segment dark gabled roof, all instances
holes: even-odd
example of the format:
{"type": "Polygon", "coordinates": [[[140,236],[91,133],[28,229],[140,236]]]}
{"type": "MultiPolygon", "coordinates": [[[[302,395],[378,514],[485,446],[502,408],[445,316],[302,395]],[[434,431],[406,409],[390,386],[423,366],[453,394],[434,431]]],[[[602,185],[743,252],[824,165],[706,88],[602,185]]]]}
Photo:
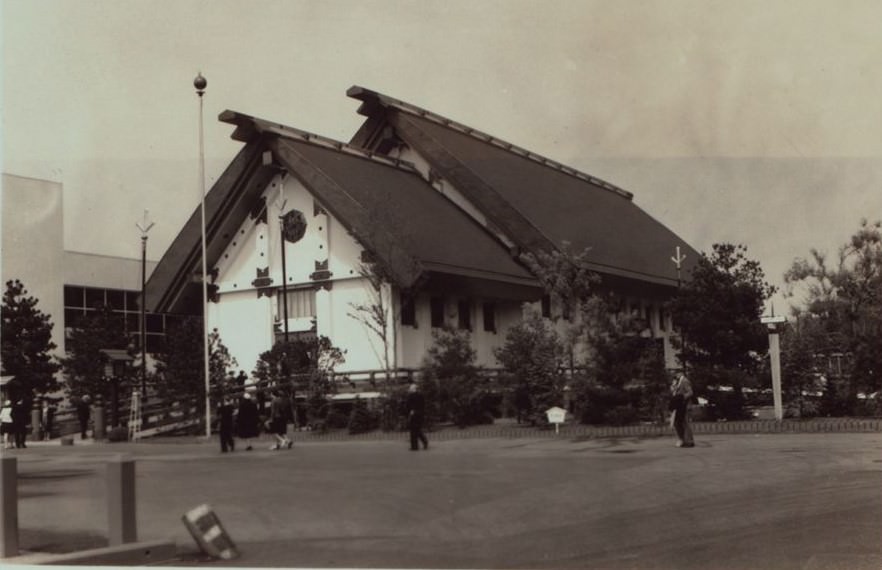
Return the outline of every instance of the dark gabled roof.
{"type": "MultiPolygon", "coordinates": [[[[216,263],[228,240],[220,239],[233,234],[246,217],[273,174],[283,169],[302,182],[320,204],[384,264],[397,284],[405,288],[412,287],[429,274],[455,275],[466,278],[505,282],[538,293],[538,282],[512,258],[509,251],[483,228],[435,190],[410,164],[371,153],[343,143],[231,111],[224,111],[219,119],[237,126],[232,138],[248,143],[207,195],[206,206],[209,268],[216,263]],[[272,160],[268,161],[262,156],[265,151],[271,152],[272,160]]],[[[148,285],[148,308],[160,311],[182,310],[184,301],[201,290],[188,284],[201,265],[199,207],[156,267],[148,285]]]]}
{"type": "Polygon", "coordinates": [[[631,194],[611,184],[431,112],[355,85],[347,91],[348,95],[363,102],[359,112],[368,118],[351,141],[353,145],[384,152],[400,141],[414,149],[436,173],[460,191],[497,227],[523,250],[534,251],[561,247],[562,242],[570,242],[576,252],[590,247],[591,267],[601,273],[664,285],[677,285],[677,270],[671,258],[678,246],[687,257],[683,269],[684,276],[699,257],[698,253],[680,238],[633,203],[631,194]]]}

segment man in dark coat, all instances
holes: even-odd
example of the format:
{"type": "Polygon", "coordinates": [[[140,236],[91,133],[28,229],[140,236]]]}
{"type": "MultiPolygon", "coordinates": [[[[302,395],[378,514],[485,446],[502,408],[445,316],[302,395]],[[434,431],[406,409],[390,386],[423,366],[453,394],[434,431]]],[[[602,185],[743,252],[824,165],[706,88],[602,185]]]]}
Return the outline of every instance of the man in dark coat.
{"type": "Polygon", "coordinates": [[[423,395],[419,390],[415,382],[409,385],[406,401],[406,405],[408,417],[408,426],[410,434],[410,449],[415,451],[419,449],[418,443],[421,442],[424,450],[428,448],[428,440],[423,431],[423,426],[425,418],[425,399],[423,395]]]}
{"type": "Polygon", "coordinates": [[[85,395],[77,402],[76,407],[77,417],[80,425],[81,439],[87,439],[87,431],[91,413],[91,399],[89,395],[85,395]]]}
{"type": "Polygon", "coordinates": [[[218,407],[217,413],[217,417],[221,447],[221,452],[225,453],[229,450],[230,452],[234,451],[235,444],[233,436],[234,426],[234,417],[235,409],[230,398],[224,398],[218,407]]]}
{"type": "Polygon", "coordinates": [[[29,412],[31,407],[28,401],[24,398],[20,398],[13,404],[12,411],[12,415],[14,435],[15,447],[20,449],[26,447],[27,429],[29,417],[29,412]]]}
{"type": "Polygon", "coordinates": [[[246,442],[246,450],[252,450],[250,439],[259,436],[259,414],[258,409],[250,393],[246,392],[240,401],[237,414],[236,423],[238,437],[246,442]]]}

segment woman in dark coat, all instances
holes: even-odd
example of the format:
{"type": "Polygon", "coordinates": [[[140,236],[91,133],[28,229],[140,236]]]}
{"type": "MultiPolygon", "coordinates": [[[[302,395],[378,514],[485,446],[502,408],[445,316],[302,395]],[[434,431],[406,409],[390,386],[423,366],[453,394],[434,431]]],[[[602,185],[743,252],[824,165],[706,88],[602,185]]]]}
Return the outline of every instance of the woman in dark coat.
{"type": "Polygon", "coordinates": [[[12,414],[14,438],[16,448],[27,448],[26,443],[28,418],[30,407],[29,403],[24,398],[19,398],[12,407],[12,414]]]}
{"type": "Polygon", "coordinates": [[[251,450],[252,446],[249,440],[259,435],[259,411],[250,393],[246,392],[240,401],[237,416],[237,432],[239,438],[245,440],[246,446],[245,450],[251,450]]]}

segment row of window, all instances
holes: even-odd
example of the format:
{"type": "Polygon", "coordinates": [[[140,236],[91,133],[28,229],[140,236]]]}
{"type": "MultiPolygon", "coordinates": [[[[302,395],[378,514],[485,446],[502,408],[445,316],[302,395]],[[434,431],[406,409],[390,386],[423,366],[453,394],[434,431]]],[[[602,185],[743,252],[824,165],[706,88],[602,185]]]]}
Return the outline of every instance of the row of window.
{"type": "MultiPolygon", "coordinates": [[[[446,299],[442,297],[430,297],[430,323],[432,328],[440,328],[446,325],[446,299]]],[[[462,330],[473,331],[472,316],[472,302],[467,300],[459,300],[457,304],[457,327],[462,330]]],[[[417,326],[415,302],[412,298],[401,298],[401,324],[409,326],[417,326]]],[[[482,302],[483,330],[489,332],[496,332],[496,304],[491,302],[482,302]]]]}
{"type": "MultiPolygon", "coordinates": [[[[90,314],[96,312],[101,306],[108,306],[132,340],[140,347],[140,314],[139,294],[133,291],[64,285],[64,319],[63,326],[67,334],[70,329],[79,327],[90,314]]],[[[165,333],[175,320],[176,316],[152,313],[145,313],[146,345],[147,352],[155,352],[159,350],[165,333]]]]}

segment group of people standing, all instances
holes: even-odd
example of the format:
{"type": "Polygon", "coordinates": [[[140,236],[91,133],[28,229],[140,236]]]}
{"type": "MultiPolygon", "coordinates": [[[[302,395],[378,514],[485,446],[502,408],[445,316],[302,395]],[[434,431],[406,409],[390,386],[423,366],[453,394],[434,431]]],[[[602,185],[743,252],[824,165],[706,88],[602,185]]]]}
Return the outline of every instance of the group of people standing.
{"type": "MultiPolygon", "coordinates": [[[[251,440],[259,436],[261,431],[262,409],[258,405],[251,393],[246,391],[241,397],[237,405],[233,398],[225,397],[218,406],[217,413],[218,429],[222,453],[235,451],[235,437],[244,440],[246,445],[245,450],[253,450],[251,440]]],[[[275,390],[269,408],[269,415],[266,419],[264,425],[265,430],[273,435],[275,440],[270,450],[290,449],[294,443],[287,437],[287,425],[293,421],[294,416],[291,400],[280,390],[275,390]]]]}
{"type": "MultiPolygon", "coordinates": [[[[292,401],[283,390],[275,390],[269,406],[268,416],[262,416],[263,406],[258,404],[250,392],[244,392],[237,405],[232,397],[225,397],[217,407],[217,421],[221,453],[234,452],[236,437],[245,441],[246,450],[253,450],[252,440],[260,435],[261,427],[275,439],[269,450],[290,449],[294,444],[287,434],[288,424],[294,422],[294,410],[292,401]]],[[[411,450],[418,450],[421,443],[424,450],[428,448],[428,440],[423,430],[425,415],[425,400],[415,382],[409,385],[406,401],[407,419],[410,436],[411,450]]]]}
{"type": "Polygon", "coordinates": [[[3,402],[0,411],[0,431],[2,431],[3,444],[5,449],[18,448],[16,449],[27,448],[26,441],[29,416],[31,406],[28,401],[23,398],[14,398],[14,399],[3,402]]]}

